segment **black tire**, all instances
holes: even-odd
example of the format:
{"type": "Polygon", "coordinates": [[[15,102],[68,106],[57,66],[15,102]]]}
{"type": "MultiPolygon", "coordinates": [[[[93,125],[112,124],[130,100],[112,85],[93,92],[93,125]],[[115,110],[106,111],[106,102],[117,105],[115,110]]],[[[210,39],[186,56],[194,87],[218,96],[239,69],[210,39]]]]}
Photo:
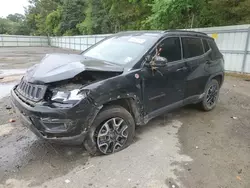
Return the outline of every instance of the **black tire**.
{"type": "Polygon", "coordinates": [[[131,114],[124,108],[120,106],[114,105],[106,107],[102,109],[100,113],[98,114],[89,130],[88,134],[84,142],[84,146],[88,152],[92,155],[101,155],[112,154],[110,153],[102,153],[98,146],[97,135],[100,130],[105,122],[113,118],[117,117],[122,119],[127,126],[126,132],[127,130],[127,136],[126,141],[125,141],[123,146],[114,152],[114,153],[122,150],[129,146],[132,142],[135,134],[135,123],[133,118],[131,114]]]}
{"type": "Polygon", "coordinates": [[[201,109],[205,111],[209,111],[213,110],[216,106],[218,101],[220,88],[218,81],[214,79],[212,79],[207,85],[205,91],[205,95],[201,103],[200,104],[201,109]],[[209,97],[211,92],[209,91],[214,88],[215,88],[214,92],[214,96],[215,98],[210,102],[209,102],[211,97],[209,97]]]}

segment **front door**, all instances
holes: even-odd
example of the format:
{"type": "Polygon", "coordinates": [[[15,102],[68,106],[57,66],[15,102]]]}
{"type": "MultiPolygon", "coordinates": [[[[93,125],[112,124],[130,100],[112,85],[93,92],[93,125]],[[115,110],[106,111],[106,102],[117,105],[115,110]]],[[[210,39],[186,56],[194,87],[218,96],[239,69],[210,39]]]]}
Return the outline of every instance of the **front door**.
{"type": "Polygon", "coordinates": [[[161,51],[159,55],[166,58],[169,61],[165,67],[158,68],[157,71],[144,67],[143,75],[143,79],[144,93],[143,91],[145,108],[148,113],[153,113],[153,112],[166,107],[172,104],[182,101],[184,97],[184,91],[186,80],[188,74],[188,70],[185,63],[182,59],[181,44],[179,37],[170,37],[163,40],[160,44],[161,51]]]}

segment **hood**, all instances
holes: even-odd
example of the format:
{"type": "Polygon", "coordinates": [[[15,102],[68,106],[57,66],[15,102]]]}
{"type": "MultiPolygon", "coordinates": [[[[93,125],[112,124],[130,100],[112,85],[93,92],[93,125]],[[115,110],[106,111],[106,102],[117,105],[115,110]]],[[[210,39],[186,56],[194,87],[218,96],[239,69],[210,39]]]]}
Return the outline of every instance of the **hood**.
{"type": "Polygon", "coordinates": [[[93,71],[116,72],[123,72],[123,66],[116,65],[100,60],[87,58],[82,55],[70,54],[50,54],[43,58],[40,64],[35,65],[35,66],[28,70],[24,78],[31,83],[48,83],[60,81],[72,78],[84,71],[93,71]]]}

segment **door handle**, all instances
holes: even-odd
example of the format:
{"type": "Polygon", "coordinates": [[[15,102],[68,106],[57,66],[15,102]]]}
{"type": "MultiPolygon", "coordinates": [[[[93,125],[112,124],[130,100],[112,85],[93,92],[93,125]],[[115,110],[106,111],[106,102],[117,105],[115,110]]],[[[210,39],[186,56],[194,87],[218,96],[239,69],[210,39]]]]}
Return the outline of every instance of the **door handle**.
{"type": "Polygon", "coordinates": [[[187,70],[189,68],[185,67],[183,67],[178,69],[177,68],[176,72],[183,71],[187,70]]]}

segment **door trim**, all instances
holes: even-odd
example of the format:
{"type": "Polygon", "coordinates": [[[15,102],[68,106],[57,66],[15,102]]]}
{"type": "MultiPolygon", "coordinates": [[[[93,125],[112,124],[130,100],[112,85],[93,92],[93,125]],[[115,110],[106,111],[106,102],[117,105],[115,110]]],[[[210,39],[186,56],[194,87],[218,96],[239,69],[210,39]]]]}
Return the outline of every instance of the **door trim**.
{"type": "Polygon", "coordinates": [[[199,95],[196,95],[189,97],[185,99],[169,105],[156,110],[152,112],[145,116],[144,117],[144,123],[146,124],[152,119],[158,116],[163,114],[164,113],[168,112],[177,108],[179,108],[189,104],[195,104],[201,101],[202,101],[202,100],[205,95],[205,93],[203,93],[199,95]]]}
{"type": "Polygon", "coordinates": [[[144,118],[146,121],[147,122],[152,119],[164,113],[179,107],[183,106],[183,100],[179,101],[175,103],[169,105],[156,110],[150,113],[144,118]]]}
{"type": "Polygon", "coordinates": [[[149,98],[150,101],[158,99],[166,96],[165,92],[164,94],[162,94],[149,98]]]}
{"type": "Polygon", "coordinates": [[[194,95],[184,99],[183,102],[184,105],[193,104],[195,104],[201,101],[202,101],[202,100],[205,95],[205,93],[203,93],[199,95],[194,95]]]}

